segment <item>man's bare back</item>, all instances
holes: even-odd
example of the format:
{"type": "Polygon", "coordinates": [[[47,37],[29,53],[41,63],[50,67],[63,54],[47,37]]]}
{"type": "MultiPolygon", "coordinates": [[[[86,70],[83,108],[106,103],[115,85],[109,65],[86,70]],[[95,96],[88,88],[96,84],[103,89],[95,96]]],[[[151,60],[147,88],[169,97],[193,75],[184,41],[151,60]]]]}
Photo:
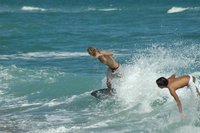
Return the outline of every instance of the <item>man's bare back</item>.
{"type": "Polygon", "coordinates": [[[175,77],[175,75],[172,75],[172,76],[168,78],[168,88],[173,89],[175,91],[178,89],[183,88],[181,87],[187,86],[190,79],[190,76],[186,75],[178,77],[175,77]]]}
{"type": "Polygon", "coordinates": [[[113,56],[105,55],[100,55],[98,58],[99,61],[106,65],[110,68],[117,68],[119,64],[111,57],[113,56]]]}

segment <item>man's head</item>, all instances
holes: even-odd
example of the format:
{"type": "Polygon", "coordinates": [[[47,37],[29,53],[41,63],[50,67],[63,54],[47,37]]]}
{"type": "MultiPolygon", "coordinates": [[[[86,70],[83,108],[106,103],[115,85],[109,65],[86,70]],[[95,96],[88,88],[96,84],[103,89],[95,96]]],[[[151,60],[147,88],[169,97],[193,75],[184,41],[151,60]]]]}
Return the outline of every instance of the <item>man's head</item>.
{"type": "Polygon", "coordinates": [[[156,82],[158,86],[158,87],[163,88],[167,87],[168,83],[168,81],[165,77],[161,77],[157,79],[156,82]]]}
{"type": "Polygon", "coordinates": [[[90,55],[95,57],[96,56],[96,52],[98,52],[98,50],[94,47],[88,47],[88,49],[87,50],[90,55]]]}

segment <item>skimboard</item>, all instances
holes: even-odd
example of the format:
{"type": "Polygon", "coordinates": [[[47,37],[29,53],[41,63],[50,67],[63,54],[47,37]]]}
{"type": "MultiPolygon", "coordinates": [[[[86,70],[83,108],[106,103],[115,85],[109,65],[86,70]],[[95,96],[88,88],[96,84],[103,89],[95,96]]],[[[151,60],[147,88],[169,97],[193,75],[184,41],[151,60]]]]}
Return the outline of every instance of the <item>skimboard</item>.
{"type": "Polygon", "coordinates": [[[99,99],[102,99],[110,97],[116,94],[116,93],[115,89],[111,88],[113,89],[108,88],[104,88],[102,89],[96,90],[91,93],[91,95],[99,99]]]}

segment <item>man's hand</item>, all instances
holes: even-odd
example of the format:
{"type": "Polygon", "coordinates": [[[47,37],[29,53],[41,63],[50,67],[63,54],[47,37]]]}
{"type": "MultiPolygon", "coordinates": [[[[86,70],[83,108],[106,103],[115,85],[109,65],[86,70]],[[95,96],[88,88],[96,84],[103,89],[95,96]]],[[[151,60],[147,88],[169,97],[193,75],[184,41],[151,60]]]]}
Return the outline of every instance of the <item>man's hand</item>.
{"type": "Polygon", "coordinates": [[[97,58],[103,55],[102,53],[98,52],[97,51],[95,57],[97,58]]]}
{"type": "Polygon", "coordinates": [[[180,116],[181,120],[184,120],[186,116],[185,115],[184,113],[180,113],[180,116]]]}

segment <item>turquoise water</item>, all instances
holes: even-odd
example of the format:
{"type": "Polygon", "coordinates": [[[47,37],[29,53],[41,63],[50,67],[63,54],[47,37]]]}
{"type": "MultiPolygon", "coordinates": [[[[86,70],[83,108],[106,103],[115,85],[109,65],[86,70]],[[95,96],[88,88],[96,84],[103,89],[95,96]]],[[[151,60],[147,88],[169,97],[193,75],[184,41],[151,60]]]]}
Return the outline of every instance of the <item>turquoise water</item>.
{"type": "Polygon", "coordinates": [[[192,74],[200,79],[200,74],[199,70],[200,64],[200,32],[199,28],[200,24],[200,2],[196,0],[187,1],[155,0],[149,1],[145,0],[135,1],[123,0],[125,1],[103,0],[67,0],[51,1],[27,0],[29,1],[0,0],[0,108],[0,132],[5,133],[78,133],[100,133],[104,132],[115,133],[120,133],[124,132],[131,133],[200,133],[199,110],[198,105],[188,89],[182,89],[177,92],[181,100],[186,118],[181,122],[176,104],[167,90],[161,90],[156,86],[155,81],[159,76],[169,76],[174,73],[177,75],[188,74],[192,74]],[[96,99],[89,94],[94,90],[105,87],[105,79],[106,67],[96,60],[92,58],[87,54],[86,50],[88,46],[95,46],[101,49],[112,51],[115,53],[115,57],[120,63],[122,67],[123,79],[113,80],[113,85],[117,92],[117,96],[103,100],[96,99]]]}

